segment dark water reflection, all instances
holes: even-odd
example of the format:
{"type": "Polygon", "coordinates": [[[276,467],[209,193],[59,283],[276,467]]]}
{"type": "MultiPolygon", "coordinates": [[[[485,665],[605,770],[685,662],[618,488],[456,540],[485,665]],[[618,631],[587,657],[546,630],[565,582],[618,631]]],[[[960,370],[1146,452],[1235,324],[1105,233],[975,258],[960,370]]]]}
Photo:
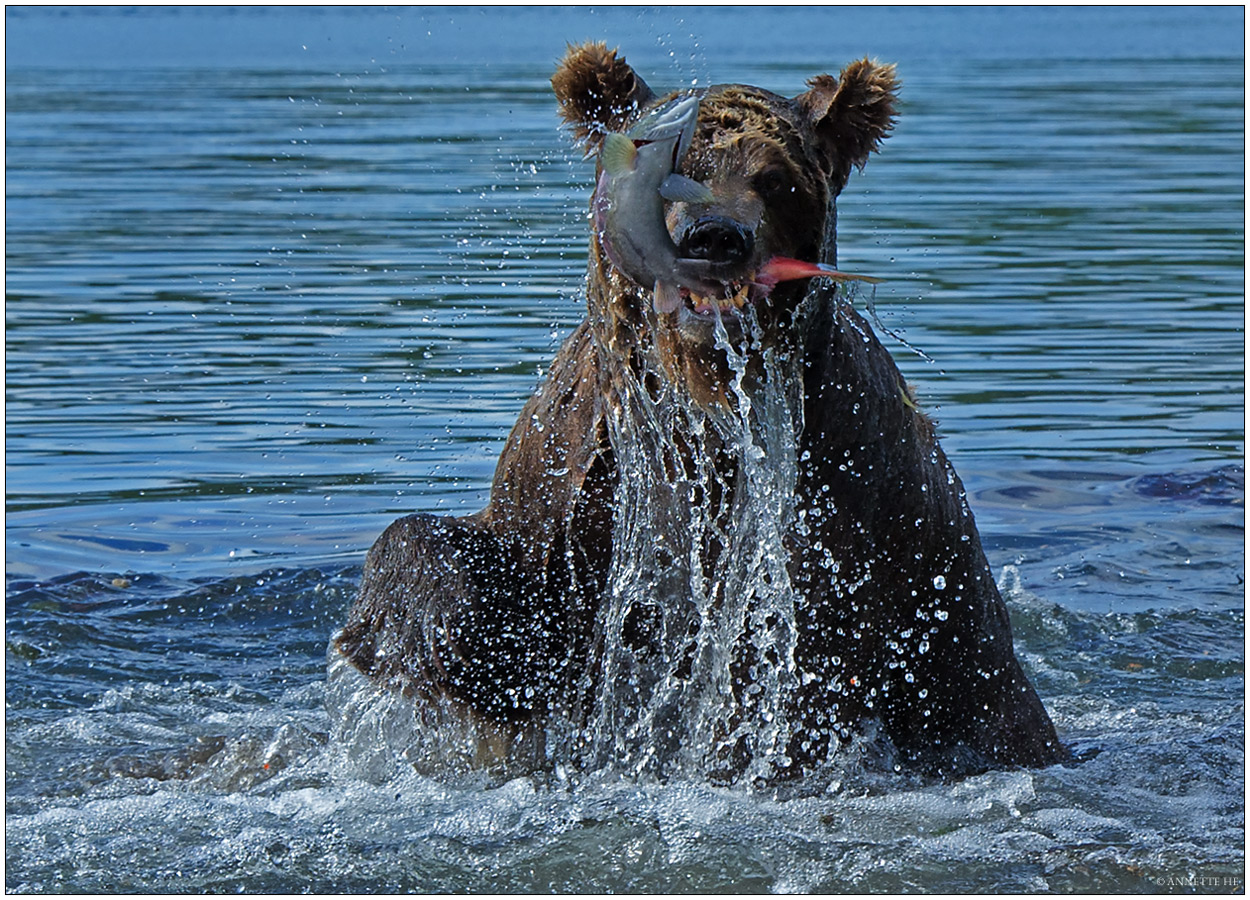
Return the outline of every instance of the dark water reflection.
{"type": "Polygon", "coordinates": [[[1241,877],[1244,660],[1244,57],[1239,9],[581,11],[11,10],[6,13],[6,572],[8,807],[10,889],[404,889],[1139,890],[1186,871],[1241,877]],[[345,777],[323,745],[322,648],[346,608],[365,547],[400,512],[479,508],[506,433],[561,338],[579,321],[591,171],[559,133],[546,79],[565,42],[595,34],[617,41],[657,87],[740,79],[794,95],[809,76],[866,53],[899,62],[905,100],[896,132],[839,203],[841,264],[888,278],[873,298],[879,320],[935,361],[888,342],[941,429],[1012,603],[1021,654],[1068,740],[1104,751],[1084,771],[998,774],[964,788],[855,782],[841,798],[781,807],[700,787],[599,786],[589,792],[540,796],[524,786],[460,795],[424,782],[378,788],[345,777]],[[137,776],[186,763],[186,790],[137,776]],[[183,836],[148,859],[169,815],[187,824],[183,836]],[[255,763],[281,757],[284,773],[256,788],[255,763]],[[214,763],[198,769],[187,746],[202,738],[214,763]],[[117,779],[119,754],[137,777],[117,779]]]}

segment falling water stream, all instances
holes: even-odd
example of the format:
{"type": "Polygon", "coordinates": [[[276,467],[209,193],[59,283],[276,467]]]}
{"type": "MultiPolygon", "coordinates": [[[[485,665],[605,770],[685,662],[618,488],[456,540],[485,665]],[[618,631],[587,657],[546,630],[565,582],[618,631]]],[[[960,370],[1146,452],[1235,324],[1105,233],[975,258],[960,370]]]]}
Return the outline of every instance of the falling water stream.
{"type": "Polygon", "coordinates": [[[775,349],[760,350],[758,328],[748,308],[737,345],[717,314],[715,335],[733,373],[729,405],[708,410],[694,403],[681,388],[659,377],[620,378],[622,405],[609,424],[620,474],[605,627],[607,648],[593,740],[602,761],[614,760],[633,775],[653,772],[726,777],[741,746],[750,760],[747,780],[768,779],[790,736],[784,711],[794,681],[795,594],[790,582],[786,538],[794,524],[798,434],[802,427],[801,379],[796,360],[775,349]],[[749,373],[750,354],[760,357],[759,372],[749,373]]]}

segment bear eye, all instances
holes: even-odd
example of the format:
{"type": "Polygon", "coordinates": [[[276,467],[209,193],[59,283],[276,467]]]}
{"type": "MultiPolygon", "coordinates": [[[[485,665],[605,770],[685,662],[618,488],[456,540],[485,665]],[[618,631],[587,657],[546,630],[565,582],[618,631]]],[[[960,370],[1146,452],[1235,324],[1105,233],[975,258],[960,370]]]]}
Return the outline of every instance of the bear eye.
{"type": "Polygon", "coordinates": [[[755,177],[754,182],[755,189],[762,197],[771,198],[787,193],[792,189],[789,177],[785,170],[779,167],[772,167],[762,171],[755,177]]]}

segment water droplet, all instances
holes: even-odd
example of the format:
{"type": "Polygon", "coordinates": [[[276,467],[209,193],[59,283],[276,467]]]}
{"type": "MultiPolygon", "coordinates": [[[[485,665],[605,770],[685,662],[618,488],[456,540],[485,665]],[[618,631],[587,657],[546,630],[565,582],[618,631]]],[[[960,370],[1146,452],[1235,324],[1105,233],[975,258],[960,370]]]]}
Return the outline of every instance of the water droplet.
{"type": "Polygon", "coordinates": [[[939,574],[933,578],[933,585],[936,590],[944,590],[946,586],[946,580],[944,576],[939,574]]]}

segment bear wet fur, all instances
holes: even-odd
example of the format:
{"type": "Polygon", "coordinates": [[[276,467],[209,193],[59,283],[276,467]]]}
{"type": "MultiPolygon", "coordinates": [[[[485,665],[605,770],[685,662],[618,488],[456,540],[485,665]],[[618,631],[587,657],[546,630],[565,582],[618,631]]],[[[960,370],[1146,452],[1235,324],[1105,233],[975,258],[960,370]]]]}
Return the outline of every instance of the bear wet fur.
{"type": "MultiPolygon", "coordinates": [[[[784,774],[811,772],[837,744],[874,721],[905,763],[920,771],[955,774],[1008,765],[1041,766],[1067,758],[1052,725],[1014,655],[1010,625],[958,478],[890,356],[850,305],[829,294],[797,316],[809,283],[783,283],[753,304],[755,349],[768,348],[795,360],[802,417],[794,501],[804,524],[787,535],[788,567],[796,595],[793,656],[800,677],[786,713],[796,727],[784,774]]],[[[390,526],[368,554],[360,594],[335,644],[358,670],[479,731],[484,764],[515,757],[556,715],[580,728],[591,718],[609,638],[604,623],[620,491],[617,457],[622,434],[655,426],[636,414],[632,389],[660,397],[659,383],[681,392],[697,410],[734,406],[734,374],[706,319],[685,308],[671,315],[655,313],[649,292],[615,270],[592,235],[587,283],[588,316],[564,342],[541,386],[525,406],[501,454],[486,509],[467,517],[408,516],[390,526]]],[[[671,204],[666,224],[680,247],[694,229],[728,223],[749,236],[744,278],[772,255],[835,263],[835,197],[893,127],[897,86],[894,67],[863,60],[809,81],[808,90],[791,99],[745,85],[713,85],[701,99],[697,132],[679,171],[709,186],[716,200],[705,207],[671,204]]],[[[588,153],[661,100],[621,56],[600,43],[571,47],[551,80],[564,120],[588,153]]],[[[740,378],[763,378],[754,358],[740,378]]]]}

